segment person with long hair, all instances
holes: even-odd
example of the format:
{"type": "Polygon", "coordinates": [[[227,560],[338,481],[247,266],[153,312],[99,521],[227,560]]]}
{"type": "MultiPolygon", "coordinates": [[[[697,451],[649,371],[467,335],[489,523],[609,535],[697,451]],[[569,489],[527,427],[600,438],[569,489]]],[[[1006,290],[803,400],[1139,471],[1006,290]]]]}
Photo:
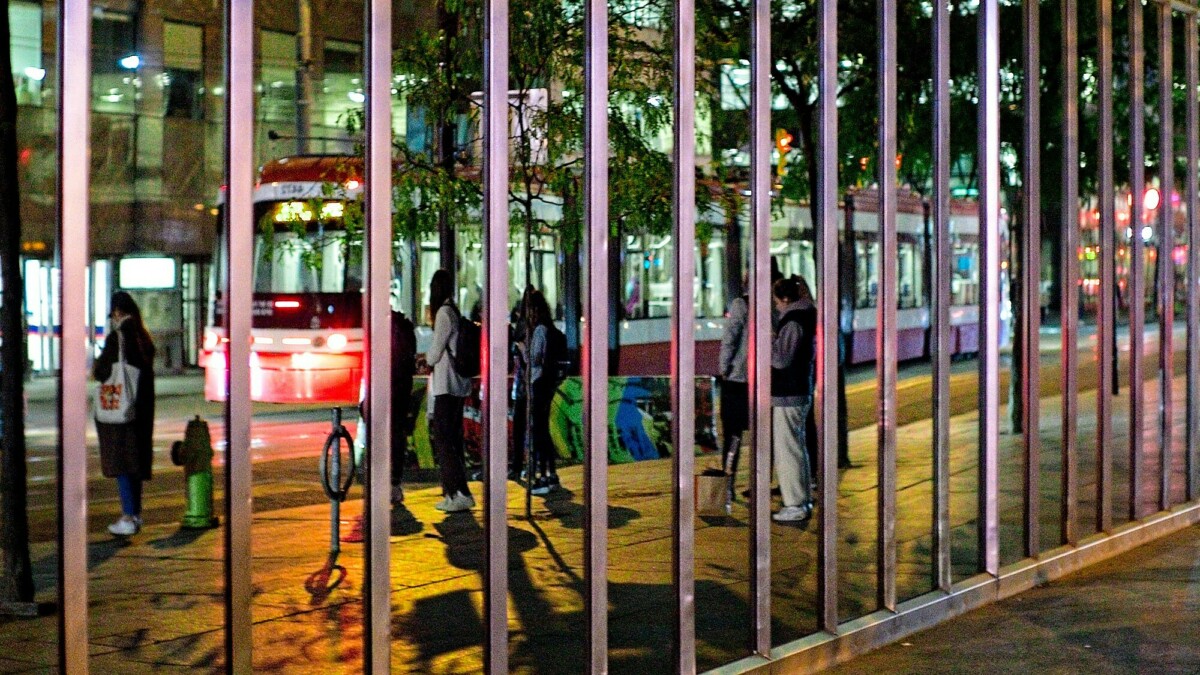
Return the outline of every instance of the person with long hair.
{"type": "Polygon", "coordinates": [[[532,478],[531,492],[536,495],[545,495],[557,487],[559,483],[556,471],[555,451],[549,429],[552,400],[559,383],[556,374],[559,364],[554,362],[562,355],[556,355],[552,344],[558,331],[553,324],[553,317],[546,298],[541,291],[534,289],[529,292],[527,298],[528,320],[530,328],[528,353],[529,375],[532,386],[531,407],[532,416],[530,433],[531,437],[533,468],[536,478],[532,478]]]}
{"type": "Polygon", "coordinates": [[[427,420],[430,440],[438,460],[443,497],[434,507],[445,512],[466,511],[476,506],[467,482],[463,432],[463,415],[465,399],[471,392],[471,379],[459,374],[454,366],[452,354],[458,339],[460,312],[453,300],[453,282],[450,272],[439,268],[430,281],[430,311],[433,317],[434,329],[431,345],[426,353],[426,359],[432,370],[429,382],[430,410],[427,420]]]}
{"type": "Polygon", "coordinates": [[[788,278],[777,281],[773,287],[773,300],[780,317],[771,352],[771,383],[773,447],[776,473],[782,496],[783,508],[773,515],[773,519],[781,522],[796,521],[805,522],[811,517],[813,505],[812,492],[812,473],[806,446],[805,420],[812,405],[812,366],[815,347],[816,310],[812,303],[803,301],[806,285],[802,279],[788,278]]]}
{"type": "Polygon", "coordinates": [[[93,377],[101,383],[111,376],[114,365],[119,362],[123,348],[125,363],[138,369],[134,419],[125,423],[104,423],[96,420],[102,475],[116,480],[122,509],[122,516],[108,527],[110,533],[120,536],[130,536],[138,533],[142,525],[142,483],[152,477],[153,443],[153,430],[155,410],[155,387],[153,366],[155,347],[143,320],[140,308],[128,293],[119,290],[111,296],[109,328],[102,351],[93,364],[93,377]]]}

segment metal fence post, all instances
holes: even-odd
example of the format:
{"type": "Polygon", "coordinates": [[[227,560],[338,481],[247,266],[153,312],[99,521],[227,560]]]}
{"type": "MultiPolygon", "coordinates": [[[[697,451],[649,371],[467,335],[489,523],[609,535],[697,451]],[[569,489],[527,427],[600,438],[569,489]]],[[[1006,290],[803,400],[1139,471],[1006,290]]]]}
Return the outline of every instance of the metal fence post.
{"type": "Polygon", "coordinates": [[[695,0],[677,0],[674,29],[674,182],[673,195],[674,243],[673,262],[675,307],[671,319],[672,445],[674,449],[674,491],[673,514],[676,666],[679,673],[695,672],[694,524],[694,505],[693,484],[694,462],[695,356],[693,285],[695,274],[695,23],[695,0]]]}
{"type": "Polygon", "coordinates": [[[1112,397],[1113,393],[1115,310],[1114,294],[1115,275],[1113,120],[1113,75],[1112,0],[1098,0],[1098,73],[1100,142],[1098,162],[1099,178],[1099,215],[1100,289],[1097,321],[1098,363],[1097,416],[1097,500],[1096,529],[1103,533],[1112,527],[1112,450],[1110,444],[1112,432],[1112,397]]]}
{"type": "Polygon", "coordinates": [[[253,81],[254,57],[254,0],[227,0],[225,14],[225,75],[226,83],[225,176],[226,192],[225,213],[227,285],[224,290],[228,364],[227,398],[225,414],[227,438],[225,476],[226,523],[225,530],[225,573],[226,667],[233,673],[249,673],[252,669],[252,562],[251,551],[252,481],[250,443],[251,412],[250,371],[250,351],[252,283],[253,195],[254,178],[253,161],[254,100],[253,81]]]}
{"type": "Polygon", "coordinates": [[[390,673],[391,652],[390,557],[391,516],[390,481],[393,442],[405,441],[391,438],[392,396],[390,283],[392,276],[392,95],[392,0],[370,0],[365,7],[366,44],[365,191],[365,252],[367,292],[365,298],[366,348],[368,449],[365,511],[366,515],[364,609],[364,671],[372,673],[390,673]]]}
{"type": "Polygon", "coordinates": [[[608,0],[587,0],[585,7],[585,39],[584,222],[583,251],[587,265],[583,297],[585,318],[582,353],[582,371],[584,386],[583,426],[586,448],[584,468],[585,548],[586,609],[588,616],[588,670],[595,675],[608,671],[607,555],[608,501],[608,299],[611,281],[608,277],[609,223],[608,196],[608,0]]]}
{"type": "Polygon", "coordinates": [[[998,0],[980,0],[978,20],[978,65],[979,99],[978,147],[980,183],[979,197],[981,289],[979,379],[979,519],[979,566],[981,571],[995,576],[999,573],[998,454],[999,426],[999,362],[998,358],[1000,301],[999,276],[1000,233],[999,168],[999,15],[998,0]]]}
{"type": "Polygon", "coordinates": [[[58,221],[57,240],[61,278],[61,374],[58,413],[60,452],[57,474],[58,494],[59,606],[58,619],[59,636],[58,647],[59,670],[68,673],[88,672],[88,627],[87,462],[86,431],[90,416],[88,408],[88,336],[86,278],[89,259],[90,137],[91,64],[90,53],[91,14],[87,0],[64,0],[61,4],[57,38],[57,61],[59,98],[57,211],[58,221]]]}
{"type": "Polygon", "coordinates": [[[508,672],[508,630],[507,617],[508,563],[507,488],[507,308],[509,277],[507,252],[509,153],[508,149],[509,9],[507,0],[488,0],[484,12],[484,154],[483,158],[484,220],[484,274],[486,282],[481,358],[483,435],[485,464],[485,515],[486,561],[484,603],[486,640],[484,649],[485,667],[488,673],[508,672]]]}
{"type": "Polygon", "coordinates": [[[1024,341],[1023,362],[1012,367],[1021,369],[1023,378],[1024,482],[1024,552],[1027,557],[1035,557],[1040,551],[1040,348],[1041,198],[1040,165],[1041,154],[1040,137],[1040,0],[1024,0],[1023,4],[1024,138],[1022,179],[1024,188],[1022,220],[1025,234],[1022,249],[1021,271],[1024,295],[1022,324],[1025,329],[1024,334],[1018,338],[1024,341]]]}
{"type": "Polygon", "coordinates": [[[896,326],[898,298],[897,280],[898,252],[897,227],[897,62],[896,52],[897,18],[896,0],[879,0],[878,7],[877,49],[878,53],[878,138],[879,148],[877,160],[880,254],[876,340],[876,364],[878,376],[878,401],[877,602],[880,607],[892,611],[896,610],[896,447],[898,358],[896,326]]]}
{"type": "Polygon", "coordinates": [[[1158,93],[1160,124],[1159,140],[1160,192],[1158,240],[1159,358],[1160,381],[1159,414],[1159,441],[1160,473],[1159,508],[1164,511],[1170,507],[1172,460],[1174,353],[1174,290],[1175,274],[1173,253],[1174,245],[1174,183],[1173,44],[1172,10],[1170,4],[1160,4],[1158,8],[1158,44],[1159,62],[1158,93]]]}
{"type": "Polygon", "coordinates": [[[1062,385],[1061,490],[1061,543],[1075,545],[1077,537],[1078,483],[1077,438],[1078,380],[1079,262],[1078,258],[1079,240],[1079,92],[1077,0],[1063,0],[1061,12],[1062,29],[1063,101],[1062,139],[1063,151],[1062,163],[1061,266],[1061,381],[1062,385]]]}
{"type": "Polygon", "coordinates": [[[1144,241],[1141,235],[1143,219],[1143,196],[1145,192],[1144,35],[1142,5],[1140,1],[1128,3],[1130,52],[1129,94],[1130,98],[1130,200],[1129,221],[1131,262],[1128,278],[1130,355],[1129,468],[1130,486],[1128,512],[1131,521],[1140,518],[1143,489],[1144,403],[1144,338],[1145,304],[1144,241]]]}
{"type": "Polygon", "coordinates": [[[952,348],[950,343],[951,267],[952,244],[950,238],[950,168],[953,161],[950,152],[950,8],[948,4],[937,4],[933,13],[934,43],[933,67],[934,79],[934,176],[932,214],[934,261],[931,323],[935,331],[933,345],[933,460],[934,464],[933,551],[934,587],[948,593],[952,586],[952,547],[950,520],[950,362],[952,348]]]}

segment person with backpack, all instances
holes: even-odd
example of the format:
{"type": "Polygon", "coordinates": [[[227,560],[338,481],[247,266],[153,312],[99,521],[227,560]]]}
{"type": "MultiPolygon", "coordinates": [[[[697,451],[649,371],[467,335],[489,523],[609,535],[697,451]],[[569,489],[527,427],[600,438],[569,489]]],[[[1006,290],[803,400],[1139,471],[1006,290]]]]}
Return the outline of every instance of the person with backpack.
{"type": "Polygon", "coordinates": [[[778,280],[773,287],[774,304],[780,316],[771,352],[771,383],[773,447],[776,473],[782,496],[783,508],[772,516],[778,522],[807,522],[813,513],[812,474],[806,444],[806,418],[813,401],[813,367],[815,352],[816,309],[811,300],[811,292],[805,292],[807,284],[801,277],[778,280]]]}
{"type": "MultiPolygon", "coordinates": [[[[465,399],[471,392],[471,377],[468,354],[464,354],[463,333],[470,332],[461,326],[463,318],[452,298],[453,282],[450,272],[439,268],[430,281],[430,311],[433,315],[434,332],[431,344],[425,357],[432,369],[429,382],[430,410],[428,417],[429,435],[439,466],[443,497],[434,507],[445,512],[467,511],[476,505],[467,483],[463,431],[463,415],[465,399]],[[465,367],[470,374],[459,372],[465,367]]],[[[478,346],[473,369],[478,370],[478,346]]]]}
{"type": "Polygon", "coordinates": [[[404,499],[402,483],[408,445],[407,440],[413,430],[412,393],[415,370],[416,337],[413,322],[401,311],[393,311],[391,317],[391,348],[392,352],[391,371],[392,390],[390,430],[391,438],[391,483],[392,487],[391,500],[393,504],[402,504],[404,499]]]}
{"type": "Polygon", "coordinates": [[[532,494],[545,495],[558,487],[559,481],[556,471],[555,452],[549,427],[552,400],[561,381],[562,364],[566,357],[566,343],[564,334],[554,325],[550,308],[543,294],[535,289],[528,294],[526,305],[530,327],[528,353],[529,375],[533,387],[530,399],[532,415],[531,425],[533,472],[537,477],[532,479],[532,494]]]}

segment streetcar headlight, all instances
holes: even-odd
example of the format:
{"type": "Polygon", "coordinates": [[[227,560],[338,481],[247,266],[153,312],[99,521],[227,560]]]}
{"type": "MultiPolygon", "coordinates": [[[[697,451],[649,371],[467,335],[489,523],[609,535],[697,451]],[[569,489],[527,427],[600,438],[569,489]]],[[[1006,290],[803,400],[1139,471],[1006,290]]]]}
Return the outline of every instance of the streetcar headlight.
{"type": "Polygon", "coordinates": [[[340,351],[346,347],[348,343],[348,339],[344,334],[338,333],[334,333],[328,337],[326,343],[329,349],[333,351],[340,351]]]}

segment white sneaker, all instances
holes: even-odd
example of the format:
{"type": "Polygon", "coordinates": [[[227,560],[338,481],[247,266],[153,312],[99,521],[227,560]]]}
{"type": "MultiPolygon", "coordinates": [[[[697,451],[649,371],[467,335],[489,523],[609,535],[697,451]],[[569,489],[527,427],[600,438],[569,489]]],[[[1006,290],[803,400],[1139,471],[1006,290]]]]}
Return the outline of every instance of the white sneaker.
{"type": "Polygon", "coordinates": [[[449,513],[468,511],[476,505],[473,498],[462,493],[457,493],[454,497],[450,499],[450,503],[444,508],[439,510],[449,513]]]}
{"type": "Polygon", "coordinates": [[[802,506],[785,506],[778,512],[772,515],[772,519],[777,522],[791,522],[807,520],[811,516],[811,511],[808,507],[802,506]]]}
{"type": "Polygon", "coordinates": [[[135,516],[123,515],[114,523],[109,525],[108,529],[111,534],[119,536],[131,536],[140,532],[141,522],[141,518],[135,516]]]}
{"type": "Polygon", "coordinates": [[[398,504],[403,504],[404,500],[404,493],[401,485],[392,486],[391,497],[391,503],[395,505],[398,504]]]}
{"type": "Polygon", "coordinates": [[[446,511],[452,503],[452,496],[444,496],[443,499],[434,504],[434,508],[440,511],[446,511]]]}

